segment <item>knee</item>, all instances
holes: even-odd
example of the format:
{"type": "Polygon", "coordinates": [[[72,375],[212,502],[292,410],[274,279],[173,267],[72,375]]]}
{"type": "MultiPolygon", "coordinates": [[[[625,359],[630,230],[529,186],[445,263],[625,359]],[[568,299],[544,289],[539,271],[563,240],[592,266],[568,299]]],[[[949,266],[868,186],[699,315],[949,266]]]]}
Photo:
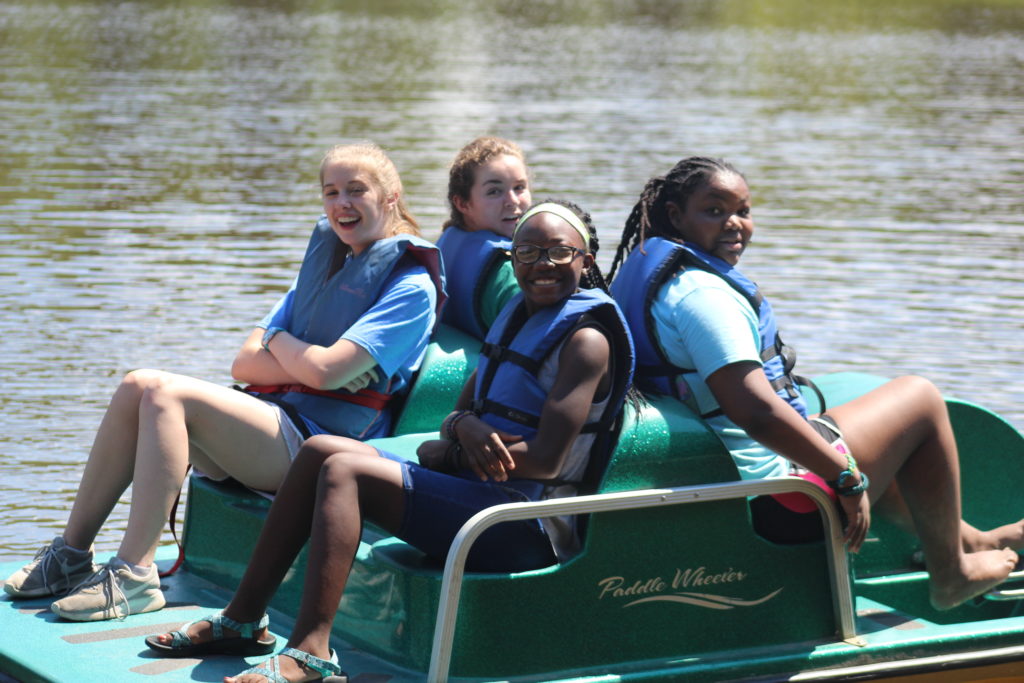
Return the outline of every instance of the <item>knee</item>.
{"type": "Polygon", "coordinates": [[[358,466],[358,459],[348,452],[340,451],[332,454],[324,460],[321,469],[321,481],[325,484],[332,487],[339,487],[356,482],[360,473],[358,466]]]}
{"type": "Polygon", "coordinates": [[[905,400],[908,405],[926,407],[930,410],[940,410],[945,411],[945,401],[938,388],[929,380],[923,377],[915,375],[902,376],[893,382],[899,384],[905,400]]]}
{"type": "Polygon", "coordinates": [[[172,374],[163,371],[147,369],[140,369],[129,372],[122,380],[118,393],[128,393],[135,397],[141,404],[147,400],[151,400],[154,394],[165,393],[166,387],[171,383],[172,374]]]}
{"type": "Polygon", "coordinates": [[[328,435],[314,435],[304,441],[295,457],[295,462],[300,463],[304,466],[308,466],[312,465],[318,468],[322,466],[325,461],[338,450],[338,442],[336,438],[328,435]]]}

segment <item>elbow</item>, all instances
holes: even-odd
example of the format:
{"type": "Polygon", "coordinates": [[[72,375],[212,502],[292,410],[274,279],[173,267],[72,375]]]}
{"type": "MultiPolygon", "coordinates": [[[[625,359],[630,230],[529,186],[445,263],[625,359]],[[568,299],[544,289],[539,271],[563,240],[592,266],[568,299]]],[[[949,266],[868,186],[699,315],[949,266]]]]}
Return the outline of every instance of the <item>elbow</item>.
{"type": "Polygon", "coordinates": [[[233,361],[230,370],[231,375],[233,379],[240,382],[245,381],[245,367],[246,365],[243,357],[240,353],[233,361]]]}
{"type": "Polygon", "coordinates": [[[741,411],[726,412],[726,416],[755,440],[769,432],[779,423],[781,416],[777,415],[769,405],[754,409],[741,411]]]}

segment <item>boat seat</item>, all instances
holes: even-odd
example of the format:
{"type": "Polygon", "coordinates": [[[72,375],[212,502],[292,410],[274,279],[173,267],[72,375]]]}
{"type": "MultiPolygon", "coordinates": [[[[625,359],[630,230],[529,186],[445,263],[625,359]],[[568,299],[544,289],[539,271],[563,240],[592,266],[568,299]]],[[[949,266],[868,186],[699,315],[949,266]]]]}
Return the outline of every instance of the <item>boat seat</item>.
{"type": "Polygon", "coordinates": [[[400,435],[436,432],[443,420],[453,408],[466,381],[475,369],[481,342],[473,337],[445,324],[439,324],[433,335],[420,368],[415,375],[409,392],[403,399],[393,426],[392,435],[400,435]]]}
{"type": "MultiPolygon", "coordinates": [[[[549,673],[557,667],[586,667],[748,645],[755,630],[766,644],[825,641],[836,633],[823,543],[780,547],[758,537],[751,528],[746,500],[742,498],[686,506],[591,513],[582,553],[565,563],[523,573],[467,573],[463,578],[451,675],[487,677],[549,673]],[[503,647],[512,628],[518,647],[503,647]],[[775,623],[785,614],[785,625],[775,623]]],[[[364,650],[412,670],[426,670],[441,586],[441,564],[394,538],[380,538],[360,549],[350,585],[335,621],[335,634],[364,650]]],[[[654,398],[638,415],[628,409],[620,437],[601,486],[601,492],[732,482],[738,477],[734,464],[716,436],[686,407],[672,399],[654,398]]],[[[391,438],[388,450],[399,450],[404,443],[391,438]]]]}

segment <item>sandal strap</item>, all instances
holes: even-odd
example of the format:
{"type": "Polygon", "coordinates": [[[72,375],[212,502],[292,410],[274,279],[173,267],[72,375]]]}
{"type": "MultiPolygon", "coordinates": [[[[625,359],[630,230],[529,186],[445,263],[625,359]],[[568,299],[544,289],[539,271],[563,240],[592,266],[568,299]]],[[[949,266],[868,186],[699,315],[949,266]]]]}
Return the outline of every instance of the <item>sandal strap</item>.
{"type": "Polygon", "coordinates": [[[280,654],[294,659],[320,674],[321,678],[328,676],[341,674],[342,671],[339,665],[336,652],[332,649],[330,660],[321,659],[306,652],[292,648],[285,648],[280,654]]]}
{"type": "Polygon", "coordinates": [[[290,683],[280,674],[279,655],[275,655],[261,664],[249,668],[235,675],[235,677],[250,674],[262,675],[269,683],[290,683]],[[263,664],[269,664],[269,667],[264,667],[263,664]]]}
{"type": "Polygon", "coordinates": [[[255,630],[259,630],[265,628],[269,625],[269,617],[266,612],[258,621],[250,622],[239,622],[223,615],[223,611],[219,611],[200,620],[201,621],[207,621],[211,623],[214,640],[220,640],[224,638],[223,629],[224,626],[238,632],[243,637],[247,639],[253,639],[255,630]]]}
{"type": "Polygon", "coordinates": [[[190,623],[183,625],[180,630],[172,631],[168,633],[172,639],[169,647],[173,649],[178,649],[183,647],[187,647],[192,645],[191,637],[187,635],[187,630],[194,622],[190,622],[190,623]]]}

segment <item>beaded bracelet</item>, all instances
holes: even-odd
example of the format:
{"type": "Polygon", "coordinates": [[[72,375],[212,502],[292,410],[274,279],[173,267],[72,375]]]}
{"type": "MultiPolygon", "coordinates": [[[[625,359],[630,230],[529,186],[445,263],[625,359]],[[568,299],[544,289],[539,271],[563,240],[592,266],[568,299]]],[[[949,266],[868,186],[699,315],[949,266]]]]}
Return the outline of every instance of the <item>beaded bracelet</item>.
{"type": "Polygon", "coordinates": [[[839,495],[848,496],[856,495],[868,490],[869,486],[869,480],[866,474],[860,470],[853,456],[848,452],[845,453],[847,461],[847,469],[841,472],[836,480],[827,482],[830,487],[839,495]],[[845,481],[859,474],[860,479],[859,483],[846,486],[845,481]]]}
{"type": "Polygon", "coordinates": [[[451,441],[457,441],[458,437],[455,431],[457,423],[463,418],[472,413],[470,410],[457,410],[449,414],[442,425],[442,431],[444,436],[451,441]]]}

